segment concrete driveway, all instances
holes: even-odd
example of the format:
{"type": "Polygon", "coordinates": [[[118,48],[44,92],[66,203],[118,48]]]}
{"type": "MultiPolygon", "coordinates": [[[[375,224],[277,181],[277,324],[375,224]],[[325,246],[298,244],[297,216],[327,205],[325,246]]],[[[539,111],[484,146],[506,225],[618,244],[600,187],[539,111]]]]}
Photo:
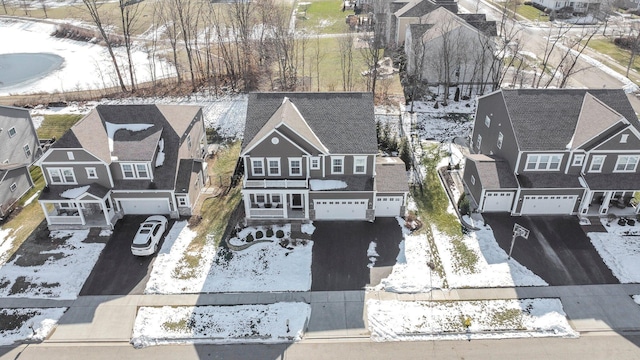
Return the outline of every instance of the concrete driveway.
{"type": "Polygon", "coordinates": [[[333,291],[360,290],[369,285],[375,285],[390,272],[399,252],[399,244],[403,238],[401,230],[395,218],[378,218],[374,223],[359,221],[314,221],[316,229],[311,238],[314,242],[312,260],[312,291],[333,291]],[[367,266],[370,262],[367,251],[371,242],[375,242],[378,256],[372,269],[367,266]]]}
{"type": "MultiPolygon", "coordinates": [[[[149,216],[126,216],[117,223],[111,237],[107,243],[91,273],[87,279],[79,295],[116,295],[143,294],[156,255],[145,257],[137,257],[131,254],[131,244],[140,224],[149,216]]],[[[174,221],[169,220],[167,231],[173,226],[174,221]]],[[[164,236],[159,245],[161,249],[164,236]]]]}
{"type": "Polygon", "coordinates": [[[512,237],[513,224],[517,223],[529,229],[531,234],[527,240],[520,237],[516,239],[512,257],[542,278],[551,285],[619,284],[619,282],[604,263],[582,229],[577,218],[573,216],[560,216],[512,217],[507,214],[482,214],[486,221],[492,228],[497,241],[502,249],[508,252],[512,237]]]}

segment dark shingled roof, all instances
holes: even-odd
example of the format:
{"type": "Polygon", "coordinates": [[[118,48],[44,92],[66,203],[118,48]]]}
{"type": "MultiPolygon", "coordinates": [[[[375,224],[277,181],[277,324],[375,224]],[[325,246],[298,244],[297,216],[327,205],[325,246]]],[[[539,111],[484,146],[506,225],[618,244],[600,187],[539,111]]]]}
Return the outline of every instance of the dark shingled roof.
{"type": "Polygon", "coordinates": [[[486,14],[457,14],[460,18],[464,19],[467,23],[480,31],[484,34],[488,36],[497,36],[497,25],[495,21],[486,21],[486,14]]]}
{"type": "Polygon", "coordinates": [[[406,169],[404,162],[398,158],[394,157],[380,157],[376,159],[376,192],[400,192],[404,193],[409,191],[408,180],[406,169]]]}
{"type": "Polygon", "coordinates": [[[616,173],[614,177],[612,174],[592,173],[588,173],[583,176],[588,185],[591,190],[608,190],[631,191],[635,191],[640,189],[640,176],[636,173],[616,173]]]}
{"type": "Polygon", "coordinates": [[[522,188],[561,188],[565,189],[582,188],[578,175],[573,174],[551,173],[535,173],[529,172],[529,173],[517,175],[517,178],[522,188]]]}
{"type": "Polygon", "coordinates": [[[245,129],[242,150],[250,142],[275,112],[282,104],[284,98],[288,97],[298,110],[316,135],[332,154],[377,154],[377,141],[372,93],[336,93],[253,93],[249,94],[245,129]]]}
{"type": "Polygon", "coordinates": [[[521,151],[565,150],[571,140],[575,130],[585,95],[588,92],[625,117],[635,127],[640,130],[638,119],[623,89],[517,89],[513,90],[503,89],[502,93],[509,116],[513,125],[519,147],[521,151]]]}
{"type": "Polygon", "coordinates": [[[466,157],[475,163],[476,168],[484,189],[514,189],[518,187],[517,181],[508,163],[500,158],[494,156],[490,156],[479,154],[470,154],[466,157]]]}
{"type": "Polygon", "coordinates": [[[175,189],[177,193],[188,193],[191,180],[193,174],[196,173],[196,174],[202,171],[202,161],[194,159],[180,159],[176,181],[176,185],[175,189]]]}
{"type": "MultiPolygon", "coordinates": [[[[71,199],[60,196],[64,191],[85,186],[87,185],[51,185],[48,187],[49,191],[43,191],[40,193],[39,200],[64,201],[71,201],[71,199]]],[[[105,197],[105,196],[110,190],[102,185],[95,183],[89,185],[87,193],[91,194],[101,199],[105,197]]]]}
{"type": "MultiPolygon", "coordinates": [[[[423,0],[411,8],[401,15],[403,17],[420,17],[429,13],[439,7],[439,5],[429,0],[423,0]]],[[[457,5],[455,10],[448,9],[455,13],[457,10],[457,5]]]]}
{"type": "Polygon", "coordinates": [[[413,44],[420,44],[420,40],[427,30],[434,26],[433,24],[410,24],[409,26],[413,44]]]}

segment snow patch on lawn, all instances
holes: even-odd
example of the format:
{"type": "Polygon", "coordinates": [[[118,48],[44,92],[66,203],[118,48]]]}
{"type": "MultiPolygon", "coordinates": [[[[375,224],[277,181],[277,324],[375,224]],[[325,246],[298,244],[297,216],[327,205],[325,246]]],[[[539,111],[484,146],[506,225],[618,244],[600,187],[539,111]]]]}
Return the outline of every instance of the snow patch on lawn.
{"type": "Polygon", "coordinates": [[[259,343],[288,343],[301,340],[305,327],[308,322],[311,311],[310,305],[296,302],[261,305],[214,306],[183,307],[141,307],[135,321],[131,343],[137,348],[154,345],[194,343],[203,344],[259,343]]]}
{"type": "Polygon", "coordinates": [[[11,262],[0,267],[0,283],[8,283],[0,289],[0,296],[9,297],[76,299],[86,279],[90,273],[105,245],[100,243],[87,243],[83,242],[89,234],[89,230],[77,230],[75,231],[54,231],[49,235],[53,239],[66,239],[62,245],[45,253],[53,255],[41,265],[24,267],[16,265],[17,257],[11,262]],[[12,288],[18,280],[26,282],[29,284],[17,293],[12,293],[12,288]]]}
{"type": "Polygon", "coordinates": [[[25,199],[24,205],[25,207],[30,204],[37,198],[40,193],[40,191],[36,191],[36,193],[34,194],[26,200],[25,199]]]}
{"type": "Polygon", "coordinates": [[[9,252],[13,247],[13,241],[15,240],[15,236],[10,235],[14,233],[14,229],[10,228],[0,228],[0,265],[4,264],[8,259],[10,255],[9,252]]]}
{"type": "Polygon", "coordinates": [[[12,345],[13,343],[21,341],[40,342],[44,340],[52,331],[67,308],[24,308],[20,309],[0,309],[0,319],[8,317],[20,319],[20,326],[15,325],[12,329],[6,329],[7,323],[0,329],[0,346],[12,345]]]}
{"type": "Polygon", "coordinates": [[[316,227],[312,224],[314,223],[306,223],[301,225],[301,232],[306,234],[311,235],[315,232],[316,227]]]}
{"type": "Polygon", "coordinates": [[[391,301],[369,300],[367,304],[368,324],[372,340],[381,342],[388,341],[458,340],[545,337],[557,337],[574,338],[580,336],[569,325],[559,299],[522,299],[520,300],[497,300],[432,302],[426,301],[404,302],[395,300],[391,301]],[[471,324],[467,329],[463,321],[468,318],[471,324]]]}
{"type": "Polygon", "coordinates": [[[636,227],[620,226],[613,222],[608,226],[604,226],[608,233],[596,232],[591,232],[587,234],[593,245],[605,263],[611,270],[614,275],[621,283],[640,283],[640,261],[638,261],[640,254],[640,247],[637,246],[640,241],[640,232],[636,227]],[[626,235],[628,234],[637,234],[635,235],[626,235]]]}

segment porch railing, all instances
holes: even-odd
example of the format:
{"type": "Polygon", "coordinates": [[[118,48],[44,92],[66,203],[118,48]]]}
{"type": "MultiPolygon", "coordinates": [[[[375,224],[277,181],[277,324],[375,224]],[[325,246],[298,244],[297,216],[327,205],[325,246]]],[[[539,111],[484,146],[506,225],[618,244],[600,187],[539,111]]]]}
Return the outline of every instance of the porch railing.
{"type": "Polygon", "coordinates": [[[283,218],[284,216],[284,209],[282,208],[273,208],[269,209],[257,208],[253,208],[249,210],[250,214],[249,215],[250,218],[283,218]]]}
{"type": "Polygon", "coordinates": [[[75,225],[78,224],[82,224],[82,219],[79,215],[77,216],[57,216],[53,215],[55,216],[49,216],[49,220],[50,224],[60,225],[63,224],[71,224],[75,225]]]}
{"type": "Polygon", "coordinates": [[[244,188],[308,188],[307,180],[291,180],[287,179],[279,180],[271,180],[263,179],[261,180],[244,180],[244,188]]]}

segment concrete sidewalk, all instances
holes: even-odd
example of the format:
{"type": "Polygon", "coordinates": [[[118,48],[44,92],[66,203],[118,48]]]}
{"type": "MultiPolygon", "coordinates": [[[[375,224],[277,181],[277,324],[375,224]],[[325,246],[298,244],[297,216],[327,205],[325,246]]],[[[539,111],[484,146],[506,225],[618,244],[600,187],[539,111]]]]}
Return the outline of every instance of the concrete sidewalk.
{"type": "Polygon", "coordinates": [[[51,336],[44,342],[55,343],[129,342],[138,308],[142,306],[182,306],[264,304],[280,302],[305,302],[311,305],[311,317],[303,341],[312,342],[341,341],[369,341],[365,303],[368,299],[410,301],[450,300],[474,300],[530,298],[559,298],[573,328],[580,333],[613,331],[620,332],[640,332],[640,306],[631,300],[631,295],[640,294],[640,283],[617,285],[563,286],[435,290],[431,293],[409,294],[399,294],[380,291],[315,292],[163,295],[95,296],[83,296],[75,300],[54,300],[1,298],[0,308],[55,307],[69,307],[51,336]]]}

